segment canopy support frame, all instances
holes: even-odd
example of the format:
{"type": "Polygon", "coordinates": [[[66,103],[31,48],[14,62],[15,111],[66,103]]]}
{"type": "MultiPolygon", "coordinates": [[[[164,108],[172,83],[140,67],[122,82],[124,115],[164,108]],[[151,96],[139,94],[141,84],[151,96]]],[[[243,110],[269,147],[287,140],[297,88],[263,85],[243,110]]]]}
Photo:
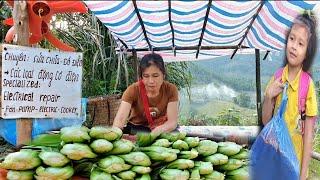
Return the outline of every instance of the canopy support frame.
{"type": "Polygon", "coordinates": [[[149,50],[152,51],[153,51],[151,44],[147,36],[147,33],[145,28],[144,23],[139,12],[136,2],[136,0],[133,0],[132,2],[134,6],[135,10],[135,12],[139,20],[140,25],[143,31],[144,37],[145,35],[145,40],[146,40],[149,47],[149,50]]]}
{"type": "Polygon", "coordinates": [[[255,20],[258,16],[265,2],[263,1],[261,1],[261,3],[257,11],[253,17],[244,35],[238,45],[238,48],[236,48],[231,56],[230,60],[231,58],[232,60],[234,56],[240,47],[249,32],[249,31],[251,28],[255,20]]]}
{"type": "Polygon", "coordinates": [[[196,58],[197,60],[201,47],[201,45],[204,34],[206,27],[206,23],[207,25],[208,18],[210,11],[212,3],[212,0],[209,0],[207,9],[203,25],[202,30],[200,37],[200,38],[196,54],[196,58]]]}
{"type": "MultiPolygon", "coordinates": [[[[200,48],[204,50],[221,49],[234,49],[239,47],[236,45],[234,46],[203,46],[200,48]]],[[[175,49],[178,50],[197,50],[198,46],[191,46],[183,47],[175,46],[175,49]]],[[[154,46],[153,51],[159,51],[172,50],[172,47],[155,47],[154,46]]],[[[150,49],[146,48],[139,48],[137,49],[127,49],[127,52],[132,52],[133,50],[138,51],[147,51],[150,49]]],[[[240,46],[240,48],[244,49],[248,49],[250,47],[246,46],[240,46]]]]}
{"type": "Polygon", "coordinates": [[[171,11],[172,13],[171,8],[171,0],[168,0],[168,5],[169,9],[168,14],[169,12],[168,16],[169,14],[169,21],[171,30],[172,38],[172,46],[174,54],[174,56],[176,56],[176,52],[174,38],[175,40],[174,31],[174,30],[172,22],[171,11]]]}
{"type": "Polygon", "coordinates": [[[268,50],[263,58],[263,60],[265,60],[269,54],[271,52],[268,50]]]}
{"type": "Polygon", "coordinates": [[[122,40],[119,38],[118,38],[122,45],[127,49],[128,49],[128,45],[122,40]]]}

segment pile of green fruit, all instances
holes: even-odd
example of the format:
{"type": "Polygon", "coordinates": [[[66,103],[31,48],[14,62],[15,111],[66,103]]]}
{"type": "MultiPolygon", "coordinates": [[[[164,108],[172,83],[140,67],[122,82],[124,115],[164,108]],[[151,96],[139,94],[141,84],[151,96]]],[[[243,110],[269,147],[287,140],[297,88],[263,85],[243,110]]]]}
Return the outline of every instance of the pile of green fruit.
{"type": "Polygon", "coordinates": [[[143,180],[158,179],[171,180],[175,179],[180,180],[185,180],[189,179],[196,180],[209,179],[207,180],[237,179],[242,180],[249,179],[248,164],[248,150],[237,144],[232,142],[221,142],[217,143],[210,140],[202,140],[198,137],[186,137],[186,133],[179,133],[175,132],[171,133],[156,134],[148,133],[138,133],[136,143],[122,138],[122,133],[121,129],[113,127],[93,127],[89,129],[83,126],[81,127],[66,127],[61,129],[58,135],[47,134],[35,140],[28,146],[23,147],[20,151],[9,154],[5,157],[4,161],[0,163],[0,168],[8,169],[7,179],[20,179],[27,180],[31,179],[46,180],[59,180],[70,179],[75,174],[87,177],[93,180],[116,180],[120,179],[129,180],[143,180]]]}

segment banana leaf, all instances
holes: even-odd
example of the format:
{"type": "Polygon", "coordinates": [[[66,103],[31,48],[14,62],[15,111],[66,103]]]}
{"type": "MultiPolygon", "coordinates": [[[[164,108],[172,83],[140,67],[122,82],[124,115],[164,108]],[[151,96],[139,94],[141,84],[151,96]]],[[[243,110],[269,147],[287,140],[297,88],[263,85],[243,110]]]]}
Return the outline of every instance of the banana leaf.
{"type": "Polygon", "coordinates": [[[52,147],[56,147],[56,148],[60,146],[61,141],[60,136],[60,134],[43,134],[36,136],[32,141],[26,144],[26,145],[33,146],[41,146],[52,147]]]}
{"type": "Polygon", "coordinates": [[[159,135],[160,134],[150,133],[137,133],[137,139],[136,144],[141,147],[143,147],[151,145],[159,135]]]}

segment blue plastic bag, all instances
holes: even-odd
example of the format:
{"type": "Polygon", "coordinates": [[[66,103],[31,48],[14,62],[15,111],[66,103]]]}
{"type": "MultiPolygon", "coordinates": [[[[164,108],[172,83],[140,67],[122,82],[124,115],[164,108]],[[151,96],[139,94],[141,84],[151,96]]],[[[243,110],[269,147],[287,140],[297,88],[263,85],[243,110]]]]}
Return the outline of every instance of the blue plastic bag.
{"type": "Polygon", "coordinates": [[[250,175],[252,180],[269,180],[273,179],[286,180],[298,180],[300,176],[300,169],[299,162],[296,155],[295,151],[294,146],[290,137],[284,118],[284,111],[285,113],[288,98],[286,92],[288,84],[286,84],[282,94],[283,94],[282,100],[280,106],[276,115],[270,120],[257,137],[251,149],[250,164],[251,162],[250,175]]]}
{"type": "MultiPolygon", "coordinates": [[[[32,119],[32,138],[40,134],[46,133],[47,131],[60,129],[60,128],[68,126],[78,125],[82,125],[82,123],[86,120],[86,116],[87,98],[82,98],[81,101],[81,114],[79,118],[63,118],[59,119],[55,118],[38,118],[32,119]]],[[[13,145],[16,145],[16,119],[0,119],[0,136],[1,136],[8,142],[13,145]]]]}

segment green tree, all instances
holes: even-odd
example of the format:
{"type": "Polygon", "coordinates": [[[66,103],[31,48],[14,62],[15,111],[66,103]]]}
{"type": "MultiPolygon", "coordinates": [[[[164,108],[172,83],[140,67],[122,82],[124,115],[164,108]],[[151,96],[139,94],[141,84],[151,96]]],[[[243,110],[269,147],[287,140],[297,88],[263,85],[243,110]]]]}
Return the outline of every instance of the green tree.
{"type": "Polygon", "coordinates": [[[250,96],[245,93],[240,93],[238,96],[233,98],[234,103],[237,104],[242,107],[250,108],[251,100],[250,96]]]}
{"type": "Polygon", "coordinates": [[[10,17],[11,15],[11,9],[7,5],[4,0],[0,0],[0,23],[1,21],[0,26],[0,39],[2,44],[4,41],[5,36],[10,27],[5,25],[1,22],[4,22],[2,21],[10,17]]]}

